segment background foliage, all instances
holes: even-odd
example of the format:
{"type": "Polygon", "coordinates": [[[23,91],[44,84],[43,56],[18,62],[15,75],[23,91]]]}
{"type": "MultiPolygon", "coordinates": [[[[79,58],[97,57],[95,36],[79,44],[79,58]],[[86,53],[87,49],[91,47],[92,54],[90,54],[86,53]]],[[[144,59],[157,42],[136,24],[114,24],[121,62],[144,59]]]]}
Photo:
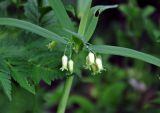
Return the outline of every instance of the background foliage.
{"type": "MultiPolygon", "coordinates": [[[[52,48],[48,45],[51,41],[26,31],[10,27],[2,26],[0,28],[0,91],[0,113],[46,113],[55,112],[59,101],[62,90],[63,80],[66,77],[64,73],[59,71],[61,64],[61,57],[63,54],[64,46],[58,43],[53,42],[52,48]]],[[[115,113],[159,113],[160,102],[159,83],[159,75],[160,71],[159,68],[153,65],[145,63],[141,61],[122,57],[105,55],[103,56],[104,64],[107,70],[100,75],[96,76],[92,76],[90,72],[87,71],[81,68],[84,65],[86,53],[79,53],[80,55],[74,59],[79,59],[76,63],[76,73],[77,73],[69,100],[67,111],[69,113],[115,113]]],[[[118,2],[93,0],[92,6],[99,4],[120,4],[118,8],[103,12],[101,16],[97,27],[92,39],[89,41],[95,44],[105,44],[131,48],[151,54],[160,58],[160,51],[159,53],[160,45],[160,16],[159,12],[160,1],[155,1],[151,2],[131,0],[126,1],[122,0],[118,2]]],[[[0,0],[0,17],[10,17],[25,20],[55,32],[64,37],[69,35],[62,31],[60,24],[55,15],[56,11],[52,11],[48,4],[47,0],[0,0]]],[[[79,19],[83,14],[83,9],[87,6],[83,5],[84,0],[75,1],[65,0],[65,7],[76,27],[79,23],[79,19]]],[[[90,37],[88,33],[86,36],[90,37]]]]}

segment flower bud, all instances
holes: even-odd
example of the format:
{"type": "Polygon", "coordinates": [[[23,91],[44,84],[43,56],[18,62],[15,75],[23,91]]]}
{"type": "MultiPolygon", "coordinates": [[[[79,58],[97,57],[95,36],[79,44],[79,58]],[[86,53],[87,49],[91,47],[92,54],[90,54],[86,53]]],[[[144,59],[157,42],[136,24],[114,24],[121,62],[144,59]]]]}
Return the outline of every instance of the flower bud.
{"type": "Polygon", "coordinates": [[[88,57],[88,64],[91,65],[95,63],[95,55],[91,52],[89,52],[88,57]]]}
{"type": "Polygon", "coordinates": [[[69,70],[71,74],[73,73],[74,65],[74,64],[73,60],[69,60],[68,65],[69,70]]]}
{"type": "Polygon", "coordinates": [[[61,69],[62,71],[67,70],[68,70],[67,66],[68,62],[68,57],[65,55],[63,55],[62,60],[62,65],[61,69]]]}
{"type": "Polygon", "coordinates": [[[50,51],[51,51],[56,47],[56,43],[57,42],[54,41],[50,42],[47,46],[50,51]]]}
{"type": "Polygon", "coordinates": [[[101,57],[97,57],[96,59],[96,63],[98,70],[98,72],[102,72],[100,71],[104,70],[101,57]]]}

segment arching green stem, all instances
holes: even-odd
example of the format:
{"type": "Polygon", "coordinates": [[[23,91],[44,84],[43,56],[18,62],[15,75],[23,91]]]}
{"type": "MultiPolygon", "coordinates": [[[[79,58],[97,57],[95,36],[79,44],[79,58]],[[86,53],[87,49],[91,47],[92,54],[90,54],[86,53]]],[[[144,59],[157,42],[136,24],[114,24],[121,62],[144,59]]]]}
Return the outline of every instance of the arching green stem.
{"type": "Polygon", "coordinates": [[[65,82],[63,91],[61,99],[57,110],[57,113],[64,113],[65,111],[68,99],[72,84],[74,76],[70,76],[72,77],[68,77],[65,82]]]}

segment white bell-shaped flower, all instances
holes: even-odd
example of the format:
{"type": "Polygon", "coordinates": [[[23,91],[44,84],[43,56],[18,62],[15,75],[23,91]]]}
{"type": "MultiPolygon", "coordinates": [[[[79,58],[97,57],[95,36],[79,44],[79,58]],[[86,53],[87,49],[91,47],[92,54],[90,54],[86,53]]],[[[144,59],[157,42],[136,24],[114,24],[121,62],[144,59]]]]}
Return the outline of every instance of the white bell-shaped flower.
{"type": "Polygon", "coordinates": [[[88,64],[91,65],[95,63],[95,55],[91,52],[90,51],[87,57],[88,57],[88,64]]]}
{"type": "Polygon", "coordinates": [[[65,55],[63,55],[62,60],[62,65],[61,69],[62,71],[67,70],[68,70],[68,66],[67,68],[68,64],[68,57],[65,55]]]}
{"type": "Polygon", "coordinates": [[[96,65],[99,73],[100,72],[103,70],[104,70],[101,57],[100,56],[96,58],[96,65]]]}
{"type": "Polygon", "coordinates": [[[70,59],[68,63],[68,67],[71,74],[73,73],[74,68],[74,64],[73,60],[70,59]]]}

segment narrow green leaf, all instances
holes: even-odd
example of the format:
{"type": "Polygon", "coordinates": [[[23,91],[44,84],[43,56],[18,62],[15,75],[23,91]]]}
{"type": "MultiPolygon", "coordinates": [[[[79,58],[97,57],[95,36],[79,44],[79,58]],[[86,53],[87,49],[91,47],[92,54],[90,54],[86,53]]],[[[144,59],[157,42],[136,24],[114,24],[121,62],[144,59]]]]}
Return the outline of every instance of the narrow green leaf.
{"type": "Polygon", "coordinates": [[[0,81],[4,90],[5,93],[8,97],[10,101],[12,99],[11,94],[11,80],[9,79],[11,79],[9,75],[5,74],[0,72],[0,81]]]}
{"type": "Polygon", "coordinates": [[[90,9],[90,11],[88,15],[87,24],[85,30],[86,31],[84,36],[86,37],[86,41],[90,41],[89,40],[93,34],[96,28],[98,22],[99,16],[102,12],[108,9],[115,8],[118,6],[116,5],[105,6],[99,5],[101,6],[96,6],[90,9]]]}
{"type": "Polygon", "coordinates": [[[89,22],[87,29],[86,28],[86,32],[84,36],[86,37],[86,41],[89,41],[93,34],[96,28],[98,21],[99,17],[97,17],[93,15],[92,15],[90,20],[90,24],[89,22]]]}
{"type": "Polygon", "coordinates": [[[50,5],[54,10],[55,14],[57,17],[59,21],[62,26],[62,27],[72,30],[74,30],[74,27],[69,17],[63,4],[61,1],[62,0],[48,0],[50,4],[50,5]]]}
{"type": "Polygon", "coordinates": [[[89,16],[90,12],[90,8],[91,6],[92,0],[78,0],[77,3],[78,3],[78,7],[77,12],[78,10],[77,14],[78,12],[78,17],[81,19],[80,24],[78,30],[78,35],[80,35],[80,37],[74,36],[81,39],[76,41],[75,42],[77,43],[75,47],[74,47],[76,52],[80,51],[83,47],[84,41],[85,43],[85,38],[82,37],[86,34],[85,33],[86,29],[89,16]],[[81,41],[82,39],[82,43],[81,41]]]}
{"type": "Polygon", "coordinates": [[[99,16],[99,14],[100,14],[104,11],[108,9],[117,8],[119,6],[117,5],[111,5],[107,6],[103,5],[99,5],[92,8],[92,9],[95,15],[96,14],[98,10],[98,12],[97,16],[99,16]]]}
{"type": "Polygon", "coordinates": [[[85,15],[86,16],[87,13],[86,12],[90,10],[90,5],[91,7],[92,0],[77,0],[77,16],[82,19],[85,15]]]}
{"type": "Polygon", "coordinates": [[[41,36],[49,39],[52,40],[66,44],[66,42],[63,38],[56,34],[48,30],[34,24],[30,23],[26,21],[16,19],[8,18],[0,18],[0,25],[4,25],[16,27],[27,30],[41,36]]]}
{"type": "Polygon", "coordinates": [[[87,26],[87,22],[89,17],[91,4],[92,2],[92,0],[78,0],[78,7],[79,5],[78,10],[78,15],[80,19],[81,17],[81,19],[78,31],[79,34],[84,35],[85,33],[86,28],[87,26]]]}
{"type": "Polygon", "coordinates": [[[160,59],[148,54],[144,53],[134,50],[126,48],[113,46],[101,45],[92,45],[94,46],[90,46],[92,50],[98,53],[107,54],[113,55],[117,55],[122,56],[129,57],[141,60],[146,62],[157,66],[160,67],[160,59]]]}

